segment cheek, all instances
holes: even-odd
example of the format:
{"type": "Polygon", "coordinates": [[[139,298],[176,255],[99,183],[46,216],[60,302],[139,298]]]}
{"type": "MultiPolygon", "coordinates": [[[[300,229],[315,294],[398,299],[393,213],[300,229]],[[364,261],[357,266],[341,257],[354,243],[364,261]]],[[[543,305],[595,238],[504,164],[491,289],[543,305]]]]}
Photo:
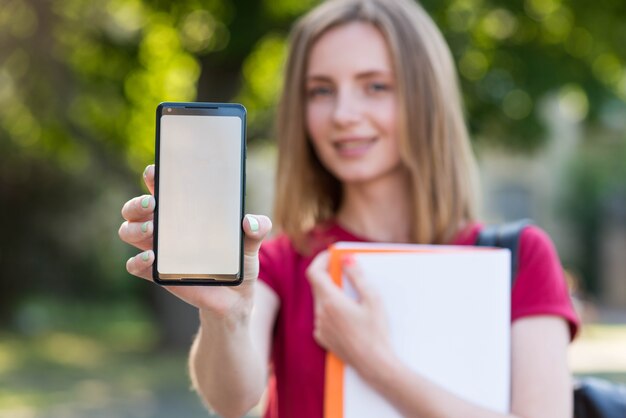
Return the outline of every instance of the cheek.
{"type": "Polygon", "coordinates": [[[306,112],[306,122],[307,130],[314,144],[322,141],[326,134],[330,126],[330,115],[331,115],[329,107],[326,103],[322,103],[318,102],[307,105],[306,112]]]}
{"type": "Polygon", "coordinates": [[[383,131],[391,138],[395,141],[397,141],[397,132],[398,118],[396,105],[395,101],[390,101],[381,105],[374,115],[377,121],[377,124],[382,131],[383,131]]]}

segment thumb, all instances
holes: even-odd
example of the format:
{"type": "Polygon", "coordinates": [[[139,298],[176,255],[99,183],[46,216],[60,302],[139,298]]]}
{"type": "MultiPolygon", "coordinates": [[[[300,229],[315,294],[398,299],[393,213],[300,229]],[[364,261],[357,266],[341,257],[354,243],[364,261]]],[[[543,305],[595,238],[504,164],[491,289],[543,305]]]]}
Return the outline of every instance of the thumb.
{"type": "Polygon", "coordinates": [[[373,289],[369,285],[365,279],[364,274],[360,267],[358,266],[354,257],[352,254],[346,254],[342,259],[342,268],[343,272],[352,285],[356,292],[360,301],[367,304],[370,304],[376,300],[377,296],[373,289]]]}
{"type": "Polygon", "coordinates": [[[258,254],[260,246],[264,238],[272,230],[272,223],[268,216],[247,214],[244,219],[242,225],[245,234],[244,241],[244,279],[256,279],[258,275],[258,254]]]}
{"type": "Polygon", "coordinates": [[[155,183],[155,166],[156,165],[152,164],[146,167],[143,174],[144,183],[145,183],[150,193],[154,195],[155,183]]]}
{"type": "Polygon", "coordinates": [[[257,254],[262,241],[272,228],[272,223],[268,216],[247,214],[244,218],[243,225],[242,224],[245,235],[244,240],[244,253],[252,255],[257,254]]]}

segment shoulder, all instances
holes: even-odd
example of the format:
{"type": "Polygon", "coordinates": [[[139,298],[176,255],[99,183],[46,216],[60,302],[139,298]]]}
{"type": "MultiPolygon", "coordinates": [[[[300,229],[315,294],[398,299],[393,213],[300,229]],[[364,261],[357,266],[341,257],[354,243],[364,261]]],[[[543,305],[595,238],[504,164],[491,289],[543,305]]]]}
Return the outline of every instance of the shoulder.
{"type": "MultiPolygon", "coordinates": [[[[558,255],[554,245],[548,234],[540,228],[532,224],[528,224],[522,228],[519,236],[517,248],[518,248],[517,256],[519,261],[520,267],[526,268],[536,264],[548,261],[559,264],[558,255]]],[[[490,234],[499,235],[500,231],[495,230],[503,228],[509,229],[515,225],[511,224],[507,224],[490,226],[486,226],[480,223],[472,223],[460,232],[452,243],[464,245],[479,245],[478,242],[483,238],[483,234],[492,235],[490,234]]]]}
{"type": "Polygon", "coordinates": [[[559,282],[565,284],[565,276],[557,250],[550,236],[542,229],[533,225],[526,226],[521,234],[518,252],[518,279],[525,279],[521,283],[521,285],[529,281],[536,282],[535,285],[541,287],[550,283],[559,282]]]}
{"type": "Polygon", "coordinates": [[[551,259],[560,264],[555,246],[550,237],[544,230],[534,225],[529,225],[523,229],[520,238],[520,258],[524,260],[525,263],[542,261],[540,259],[551,259]]]}

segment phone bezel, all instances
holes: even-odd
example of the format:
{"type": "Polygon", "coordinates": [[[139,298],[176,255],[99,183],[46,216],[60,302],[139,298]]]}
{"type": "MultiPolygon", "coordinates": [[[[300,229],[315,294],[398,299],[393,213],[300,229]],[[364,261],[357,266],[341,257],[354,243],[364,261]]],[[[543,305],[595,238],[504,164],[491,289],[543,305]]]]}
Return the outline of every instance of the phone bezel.
{"type": "Polygon", "coordinates": [[[156,111],[155,170],[154,195],[156,203],[153,222],[153,249],[155,257],[152,268],[152,275],[155,283],[165,286],[192,286],[196,285],[209,286],[236,286],[242,283],[244,274],[243,263],[243,244],[244,232],[242,228],[243,219],[245,215],[246,157],[246,110],[243,105],[235,103],[189,102],[163,102],[158,105],[156,111]],[[208,273],[204,275],[174,275],[170,274],[160,275],[157,268],[158,252],[158,224],[159,190],[160,133],[161,117],[165,115],[201,115],[239,117],[242,123],[241,138],[241,158],[240,213],[239,244],[240,248],[239,267],[239,272],[233,275],[224,275],[208,273]],[[175,279],[169,277],[177,277],[175,279]]]}

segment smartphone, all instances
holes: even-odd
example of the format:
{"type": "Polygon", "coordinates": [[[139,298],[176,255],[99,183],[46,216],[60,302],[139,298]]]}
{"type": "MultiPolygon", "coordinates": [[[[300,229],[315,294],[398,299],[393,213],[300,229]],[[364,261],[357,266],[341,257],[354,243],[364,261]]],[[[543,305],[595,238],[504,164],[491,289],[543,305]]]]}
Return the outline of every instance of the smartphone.
{"type": "Polygon", "coordinates": [[[237,285],[243,281],[243,237],[242,222],[244,214],[246,142],[246,110],[242,105],[229,103],[172,103],[158,104],[156,119],[155,170],[154,252],[153,277],[155,282],[161,285],[237,285]]]}

